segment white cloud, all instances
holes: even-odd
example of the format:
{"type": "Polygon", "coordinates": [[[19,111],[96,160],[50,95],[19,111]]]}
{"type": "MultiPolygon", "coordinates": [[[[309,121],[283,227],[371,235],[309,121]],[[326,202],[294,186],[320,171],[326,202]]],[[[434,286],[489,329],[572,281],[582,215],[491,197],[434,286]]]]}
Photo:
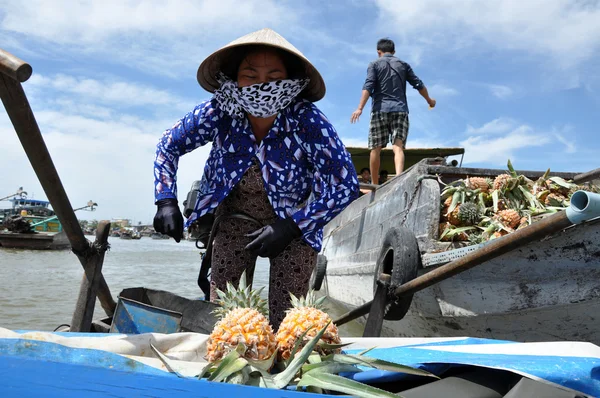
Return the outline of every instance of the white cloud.
{"type": "Polygon", "coordinates": [[[25,2],[4,2],[0,15],[0,29],[4,35],[18,39],[37,40],[43,45],[38,47],[38,56],[63,62],[71,59],[70,54],[77,53],[79,57],[86,56],[101,58],[104,63],[122,64],[151,73],[180,79],[182,72],[192,72],[207,53],[243,34],[266,27],[294,26],[302,15],[301,9],[272,0],[251,0],[240,2],[234,0],[206,1],[180,0],[176,1],[142,0],[73,1],[63,0],[50,1],[33,0],[25,2]]]}
{"type": "MultiPolygon", "coordinates": [[[[81,218],[110,219],[116,217],[127,217],[144,222],[150,222],[155,212],[153,188],[153,162],[156,145],[162,132],[173,124],[183,113],[192,109],[192,105],[186,106],[186,100],[166,91],[159,90],[151,86],[112,80],[97,80],[81,77],[59,76],[34,76],[25,86],[38,124],[57,170],[73,206],[77,207],[92,199],[100,204],[96,212],[77,214],[81,218]]],[[[0,159],[0,169],[16,171],[3,173],[3,185],[10,191],[22,186],[39,199],[46,198],[5,112],[0,112],[0,140],[2,144],[2,155],[0,159]]],[[[200,178],[209,149],[209,145],[182,157],[178,177],[179,197],[182,202],[193,181],[200,178]]]]}
{"type": "Polygon", "coordinates": [[[446,97],[459,95],[460,93],[458,90],[452,87],[447,86],[443,84],[432,84],[434,85],[427,86],[429,94],[434,98],[437,97],[446,97]]]}
{"type": "MultiPolygon", "coordinates": [[[[124,117],[119,120],[100,120],[72,114],[49,111],[37,112],[36,117],[47,146],[72,205],[77,207],[92,199],[100,205],[95,213],[78,213],[79,218],[109,219],[119,217],[132,218],[136,221],[151,222],[155,210],[153,188],[153,163],[155,148],[161,132],[170,125],[150,121],[124,117]],[[155,129],[149,126],[161,125],[155,129]]],[[[0,134],[3,144],[3,155],[0,161],[0,167],[4,170],[19,170],[15,173],[4,173],[3,186],[9,191],[21,186],[30,193],[34,192],[37,199],[46,198],[20,144],[7,120],[0,120],[0,134]]],[[[210,147],[204,147],[182,157],[179,164],[178,182],[180,203],[184,198],[193,181],[200,178],[210,147]]]]}
{"type": "Polygon", "coordinates": [[[553,143],[552,149],[556,149],[556,141],[566,145],[566,153],[576,153],[575,145],[556,132],[549,132],[536,129],[526,124],[520,124],[511,119],[499,118],[487,123],[480,127],[467,126],[466,134],[469,136],[458,144],[466,149],[464,163],[480,163],[492,165],[505,165],[508,158],[514,161],[521,153],[528,153],[528,158],[537,157],[541,154],[536,152],[531,148],[538,147],[543,147],[553,143]]]}
{"type": "Polygon", "coordinates": [[[194,105],[194,101],[177,96],[165,90],[160,90],[150,86],[116,80],[99,80],[82,77],[75,77],[62,74],[52,76],[34,75],[27,83],[27,87],[35,90],[47,92],[54,91],[63,94],[85,97],[87,101],[96,101],[103,104],[118,105],[122,107],[139,106],[164,106],[181,109],[188,110],[194,105]]]}
{"type": "Polygon", "coordinates": [[[470,125],[467,126],[467,134],[476,135],[482,135],[493,134],[506,133],[515,127],[516,122],[512,119],[501,117],[484,124],[483,126],[476,128],[470,125]]]}
{"type": "Polygon", "coordinates": [[[465,156],[464,163],[483,163],[499,165],[504,165],[508,159],[514,160],[516,152],[530,147],[543,146],[550,142],[549,136],[542,134],[537,134],[532,132],[526,133],[515,131],[505,136],[493,138],[492,139],[480,136],[472,136],[461,142],[460,145],[465,148],[465,156]]]}
{"type": "Polygon", "coordinates": [[[562,135],[558,133],[555,133],[554,136],[557,140],[565,146],[565,152],[569,154],[577,153],[577,149],[575,144],[573,141],[569,140],[562,135]]]}
{"type": "Polygon", "coordinates": [[[490,84],[489,83],[488,87],[493,95],[498,98],[501,99],[505,99],[513,95],[513,91],[510,87],[502,85],[490,84]]]}
{"type": "Polygon", "coordinates": [[[555,65],[564,68],[579,64],[593,56],[600,46],[600,3],[565,0],[548,1],[544,0],[492,0],[488,1],[466,0],[457,3],[444,0],[424,0],[416,2],[399,2],[395,0],[375,0],[380,9],[380,17],[386,30],[395,28],[398,35],[403,43],[418,44],[429,51],[452,50],[473,46],[482,41],[499,49],[518,50],[526,54],[550,55],[555,65]]]}

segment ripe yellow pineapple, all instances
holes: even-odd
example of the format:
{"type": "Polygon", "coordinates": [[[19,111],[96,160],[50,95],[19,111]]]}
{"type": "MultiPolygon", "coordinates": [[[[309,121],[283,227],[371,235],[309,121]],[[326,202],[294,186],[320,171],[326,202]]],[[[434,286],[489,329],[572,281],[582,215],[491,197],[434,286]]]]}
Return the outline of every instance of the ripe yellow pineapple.
{"type": "Polygon", "coordinates": [[[480,189],[482,193],[483,192],[488,192],[489,190],[490,184],[488,180],[488,179],[481,177],[471,177],[467,179],[466,180],[466,184],[467,188],[475,190],[476,189],[480,189]]]}
{"type": "Polygon", "coordinates": [[[240,280],[239,288],[235,289],[231,283],[227,282],[227,292],[217,291],[219,298],[218,303],[223,307],[215,311],[221,319],[215,326],[208,340],[206,360],[212,362],[219,360],[236,347],[239,343],[243,343],[247,348],[244,357],[250,359],[263,360],[269,358],[275,353],[277,345],[273,331],[266,317],[266,301],[260,298],[262,288],[256,291],[251,290],[246,284],[246,276],[244,271],[240,280]]]}
{"type": "Polygon", "coordinates": [[[520,229],[525,227],[529,225],[529,220],[527,216],[523,216],[520,221],[519,225],[518,225],[517,229],[520,229]]]}
{"type": "Polygon", "coordinates": [[[461,221],[459,217],[460,207],[462,206],[457,206],[451,213],[447,214],[447,218],[449,223],[455,226],[459,226],[461,223],[461,221]]]}
{"type": "MultiPolygon", "coordinates": [[[[322,310],[322,304],[326,297],[316,298],[313,290],[310,290],[306,296],[298,298],[290,293],[292,308],[287,311],[287,315],[282,322],[276,335],[276,340],[278,344],[279,359],[287,360],[291,356],[291,352],[297,340],[306,332],[302,343],[299,345],[302,347],[331,321],[330,316],[322,310]],[[305,331],[312,327],[308,332],[305,331]]],[[[325,332],[321,338],[322,341],[329,344],[340,344],[341,340],[339,336],[337,327],[333,323],[329,323],[325,332]]]]}
{"type": "Polygon", "coordinates": [[[499,238],[508,234],[508,232],[504,230],[502,230],[494,232],[492,236],[491,235],[491,239],[494,239],[499,238]]]}
{"type": "Polygon", "coordinates": [[[494,180],[493,185],[493,189],[496,190],[501,190],[507,186],[512,177],[510,175],[506,174],[499,174],[494,180]]]}
{"type": "Polygon", "coordinates": [[[501,210],[497,213],[497,217],[500,222],[504,225],[511,228],[515,228],[519,225],[521,221],[521,217],[517,211],[513,209],[507,209],[505,210],[501,210]]]}

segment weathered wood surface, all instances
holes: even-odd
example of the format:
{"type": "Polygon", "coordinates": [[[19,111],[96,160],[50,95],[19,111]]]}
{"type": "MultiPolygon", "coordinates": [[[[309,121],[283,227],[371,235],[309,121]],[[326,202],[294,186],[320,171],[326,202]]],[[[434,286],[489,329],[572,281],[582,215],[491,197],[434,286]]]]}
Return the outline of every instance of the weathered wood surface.
{"type": "Polygon", "coordinates": [[[600,168],[598,168],[588,172],[582,173],[575,176],[574,175],[573,181],[574,183],[579,184],[592,181],[596,179],[600,178],[600,168]]]}
{"type": "Polygon", "coordinates": [[[47,233],[41,232],[33,234],[13,233],[6,233],[0,232],[0,247],[36,250],[62,250],[70,248],[70,244],[64,232],[54,233],[47,233]]]}
{"type": "MultiPolygon", "coordinates": [[[[600,344],[600,307],[600,222],[596,221],[566,229],[547,239],[537,240],[520,249],[515,250],[415,294],[411,308],[403,320],[396,322],[384,322],[382,334],[386,336],[470,336],[532,341],[564,339],[571,340],[587,340],[600,344]]],[[[373,193],[360,197],[325,227],[322,254],[327,256],[328,268],[321,292],[350,309],[360,306],[374,297],[374,276],[377,257],[385,231],[401,222],[408,197],[418,177],[430,169],[427,165],[419,164],[381,187],[373,193]]],[[[417,203],[407,217],[406,226],[414,231],[422,254],[435,247],[433,237],[437,236],[440,188],[437,180],[422,180],[417,203]]]]}
{"type": "MultiPolygon", "coordinates": [[[[494,177],[500,174],[506,174],[508,170],[498,169],[464,168],[445,166],[428,166],[428,172],[432,174],[439,174],[444,176],[446,180],[461,179],[470,176],[490,177],[494,177]]],[[[542,176],[546,171],[515,170],[517,174],[521,174],[529,178],[534,180],[542,176]]],[[[575,172],[557,172],[551,171],[550,175],[560,177],[568,180],[572,179],[577,175],[582,174],[575,172]]]]}
{"type": "MultiPolygon", "coordinates": [[[[80,287],[80,291],[75,310],[72,318],[70,332],[90,332],[94,311],[95,304],[99,287],[104,257],[107,249],[109,232],[110,233],[110,221],[101,221],[98,225],[96,233],[96,238],[93,245],[97,250],[88,261],[88,266],[91,272],[84,272],[80,287]]],[[[108,316],[113,315],[115,308],[108,307],[103,307],[108,316]]]]}

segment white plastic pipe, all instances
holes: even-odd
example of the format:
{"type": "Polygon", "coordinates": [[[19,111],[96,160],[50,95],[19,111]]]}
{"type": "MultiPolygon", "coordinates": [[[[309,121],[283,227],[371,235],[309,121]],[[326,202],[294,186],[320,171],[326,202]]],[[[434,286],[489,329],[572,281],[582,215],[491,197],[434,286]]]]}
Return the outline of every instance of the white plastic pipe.
{"type": "Polygon", "coordinates": [[[574,224],[578,224],[582,222],[587,221],[600,216],[600,194],[598,194],[580,190],[574,193],[571,198],[569,206],[566,211],[567,218],[574,224]]]}

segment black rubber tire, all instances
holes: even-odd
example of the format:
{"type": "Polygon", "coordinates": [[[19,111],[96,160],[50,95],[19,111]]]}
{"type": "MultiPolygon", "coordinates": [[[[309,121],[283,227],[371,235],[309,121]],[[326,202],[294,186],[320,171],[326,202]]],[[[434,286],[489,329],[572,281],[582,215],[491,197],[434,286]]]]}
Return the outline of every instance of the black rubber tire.
{"type": "Polygon", "coordinates": [[[321,289],[323,280],[324,280],[326,274],[327,264],[327,259],[323,254],[318,254],[317,261],[315,268],[311,276],[311,280],[309,285],[311,289],[318,291],[321,289]]]}
{"type": "MultiPolygon", "coordinates": [[[[374,279],[373,290],[375,293],[378,275],[383,272],[391,275],[391,283],[393,287],[397,287],[415,278],[421,265],[421,258],[417,241],[413,233],[409,230],[405,228],[399,227],[388,230],[383,240],[380,253],[377,262],[376,272],[374,279]]],[[[407,312],[412,302],[412,295],[389,302],[384,319],[389,320],[401,320],[407,312]]]]}

